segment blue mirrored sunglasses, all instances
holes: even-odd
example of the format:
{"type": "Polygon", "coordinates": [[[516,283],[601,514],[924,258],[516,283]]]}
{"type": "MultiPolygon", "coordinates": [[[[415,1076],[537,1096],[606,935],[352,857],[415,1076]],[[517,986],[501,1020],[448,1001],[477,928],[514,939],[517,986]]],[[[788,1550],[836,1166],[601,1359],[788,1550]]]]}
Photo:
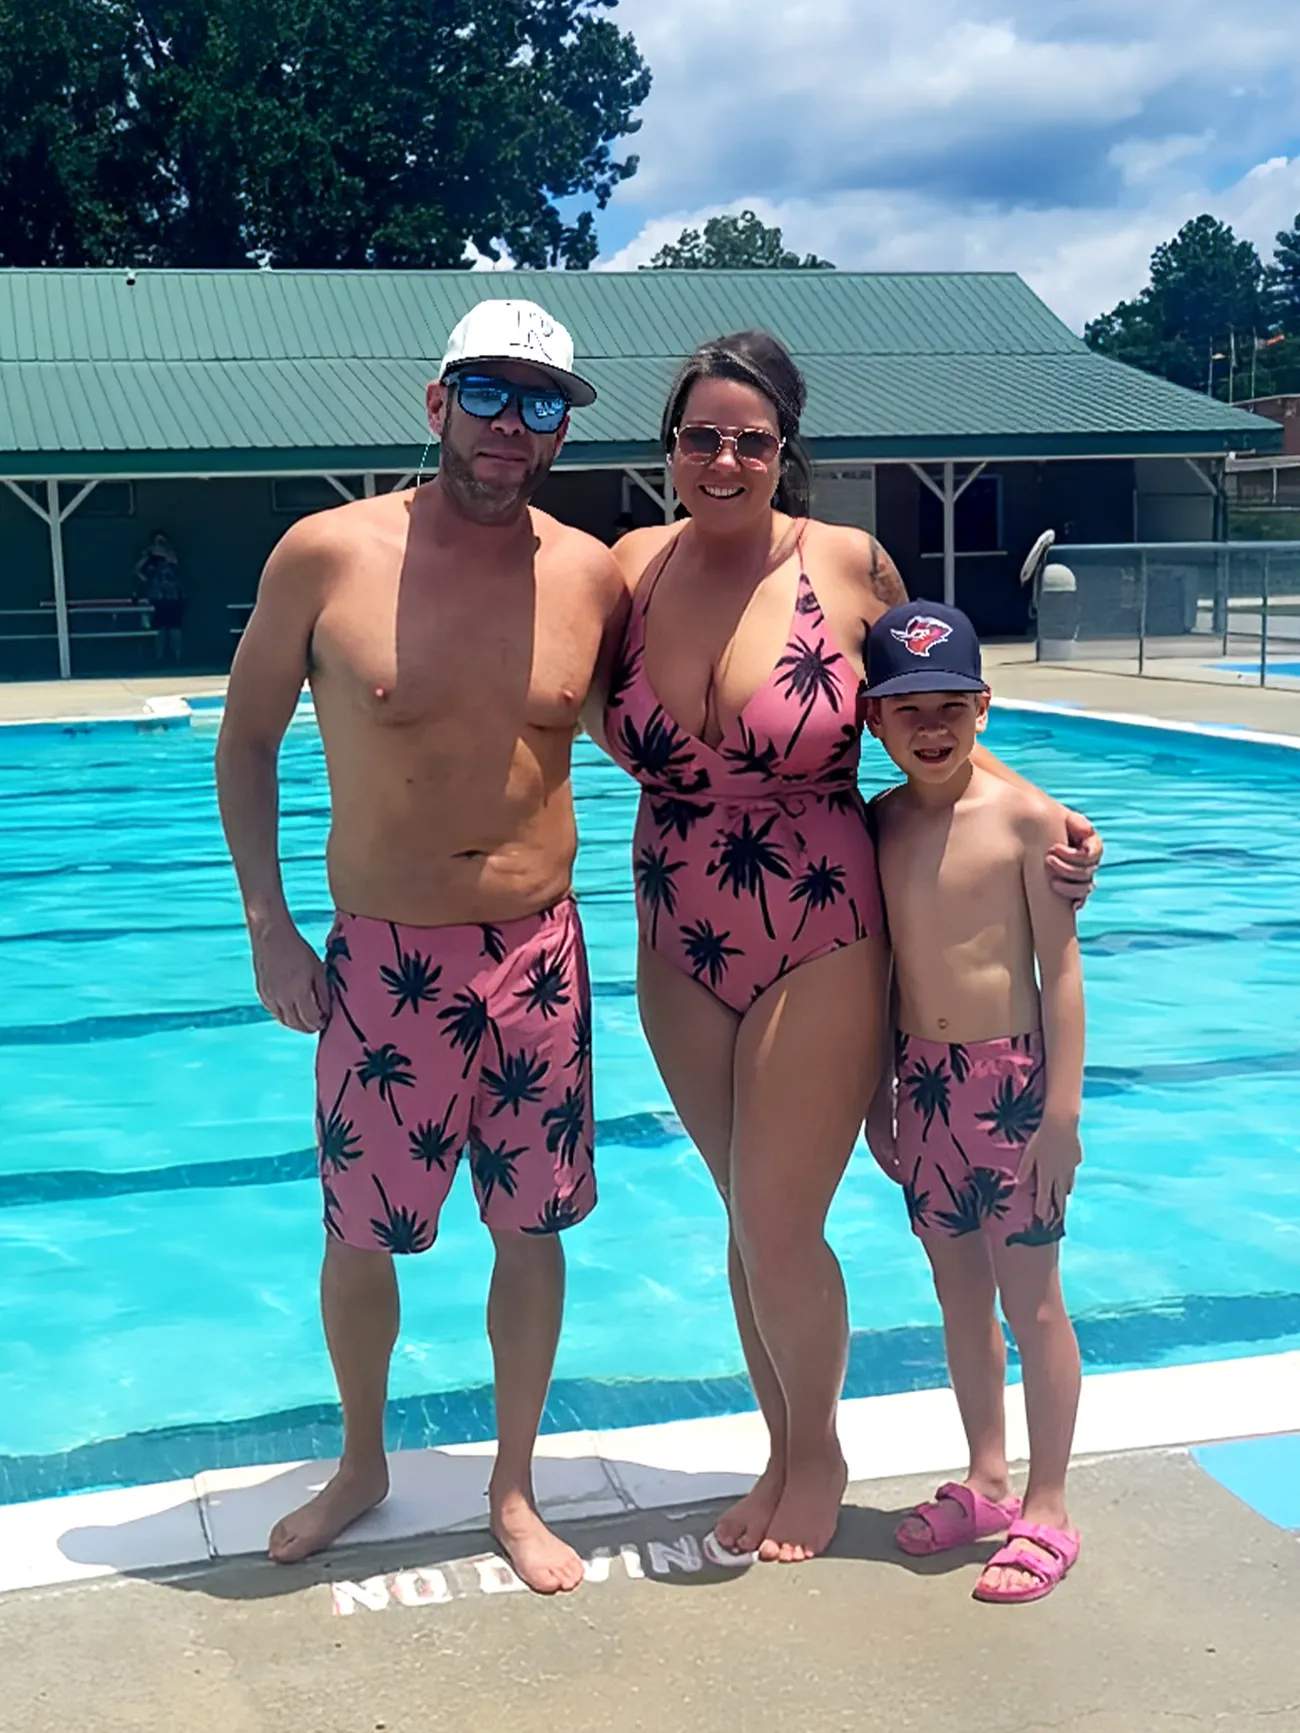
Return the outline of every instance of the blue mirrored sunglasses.
{"type": "Polygon", "coordinates": [[[498,377],[460,374],[452,379],[460,407],[468,414],[480,419],[491,420],[505,413],[511,404],[515,405],[525,427],[534,433],[547,434],[558,430],[570,408],[568,398],[556,387],[526,387],[498,377]]]}

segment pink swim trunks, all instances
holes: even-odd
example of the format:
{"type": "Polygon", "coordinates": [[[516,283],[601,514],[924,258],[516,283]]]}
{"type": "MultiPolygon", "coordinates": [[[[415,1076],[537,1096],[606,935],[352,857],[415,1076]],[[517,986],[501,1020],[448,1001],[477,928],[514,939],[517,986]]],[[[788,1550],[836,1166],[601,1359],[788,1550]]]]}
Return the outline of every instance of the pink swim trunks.
{"type": "Polygon", "coordinates": [[[568,898],[550,910],[497,926],[410,927],[339,913],[325,950],[331,1014],[317,1052],[317,1143],[327,1232],[356,1248],[415,1254],[433,1245],[440,1211],[466,1146],[482,1219],[492,1228],[544,1235],[575,1225],[596,1203],[590,1078],[591,1012],[586,958],[576,905],[568,898]]]}
{"type": "Polygon", "coordinates": [[[1033,1177],[1022,1180],[1017,1177],[1027,1143],[1041,1122],[1044,1098],[1044,1052],[1041,1032],[966,1045],[940,1043],[900,1033],[896,1034],[896,1146],[911,1225],[918,1236],[955,1237],[979,1231],[1008,1245],[1047,1245],[1064,1237],[1064,1212],[1043,1220],[1036,1215],[1033,1177]]]}

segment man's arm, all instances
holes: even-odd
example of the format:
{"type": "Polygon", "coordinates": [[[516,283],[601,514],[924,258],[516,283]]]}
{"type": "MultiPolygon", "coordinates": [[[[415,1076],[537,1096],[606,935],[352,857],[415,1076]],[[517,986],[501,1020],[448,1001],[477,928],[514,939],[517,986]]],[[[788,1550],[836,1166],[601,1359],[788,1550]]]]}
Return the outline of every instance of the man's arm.
{"type": "Polygon", "coordinates": [[[278,753],[307,676],[312,633],[320,610],[322,559],[319,530],[306,519],[288,532],[267,561],[254,607],[233,661],[216,755],[216,777],[222,823],[240,887],[252,948],[259,998],[279,1021],[304,1033],[323,1027],[327,1000],[321,963],[295,927],[285,899],[278,852],[278,753]]]}
{"type": "Polygon", "coordinates": [[[1025,1164],[1035,1166],[1037,1177],[1037,1214],[1046,1222],[1064,1206],[1080,1156],[1078,1127],[1081,1114],[1085,1056],[1085,1013],[1081,959],[1073,909],[1051,886],[1046,863],[1050,849],[1062,839],[1058,811],[1040,796],[1029,804],[1021,824],[1023,847],[1022,874],[1038,968],[1045,1064],[1045,1087],[1041,1125],[1026,1149],[1025,1164]]]}

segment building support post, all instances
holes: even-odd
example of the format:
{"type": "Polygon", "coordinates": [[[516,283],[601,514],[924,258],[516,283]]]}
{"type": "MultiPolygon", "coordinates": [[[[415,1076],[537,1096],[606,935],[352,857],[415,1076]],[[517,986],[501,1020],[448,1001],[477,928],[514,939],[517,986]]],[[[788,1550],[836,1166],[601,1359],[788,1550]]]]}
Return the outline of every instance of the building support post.
{"type": "Polygon", "coordinates": [[[677,504],[677,497],[672,483],[670,470],[665,466],[659,473],[662,477],[661,485],[657,487],[639,470],[628,467],[623,472],[625,489],[630,483],[638,486],[662,511],[664,524],[670,524],[674,521],[677,504]]]}
{"type": "Polygon", "coordinates": [[[46,503],[44,507],[23,488],[9,478],[1,478],[14,495],[47,524],[50,538],[53,594],[55,613],[60,679],[71,678],[70,632],[62,526],[98,485],[96,480],[85,482],[66,506],[60,507],[57,480],[47,479],[44,484],[46,503]]]}
{"type": "Polygon", "coordinates": [[[958,486],[955,482],[955,463],[947,459],[942,466],[942,487],[937,483],[923,467],[911,462],[909,467],[940,501],[943,515],[943,599],[946,605],[955,607],[956,587],[955,505],[965,491],[985,469],[986,463],[976,464],[958,486]]]}
{"type": "Polygon", "coordinates": [[[71,677],[70,637],[62,529],[63,520],[58,497],[58,482],[52,479],[46,481],[46,517],[49,528],[60,674],[61,680],[71,677]]]}

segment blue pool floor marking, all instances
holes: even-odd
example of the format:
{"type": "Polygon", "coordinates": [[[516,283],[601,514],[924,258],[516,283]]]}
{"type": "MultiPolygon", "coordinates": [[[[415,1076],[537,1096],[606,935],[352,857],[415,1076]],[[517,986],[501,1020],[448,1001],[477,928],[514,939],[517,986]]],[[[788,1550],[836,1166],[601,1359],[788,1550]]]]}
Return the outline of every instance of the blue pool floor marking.
{"type": "Polygon", "coordinates": [[[1191,1454],[1200,1467],[1240,1500],[1280,1528],[1300,1531],[1300,1432],[1224,1443],[1196,1448],[1191,1454]]]}

